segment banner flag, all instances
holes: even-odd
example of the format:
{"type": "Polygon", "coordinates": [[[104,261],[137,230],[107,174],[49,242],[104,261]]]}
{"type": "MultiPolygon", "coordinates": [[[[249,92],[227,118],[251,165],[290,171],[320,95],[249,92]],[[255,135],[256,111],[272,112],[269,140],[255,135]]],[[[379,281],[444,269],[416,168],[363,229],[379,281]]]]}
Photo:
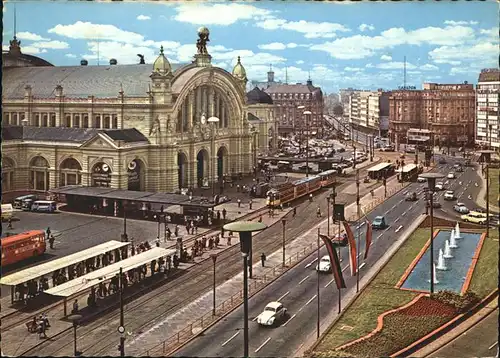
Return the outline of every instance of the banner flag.
{"type": "Polygon", "coordinates": [[[332,272],[334,276],[335,282],[338,289],[346,288],[346,285],[343,276],[339,258],[331,240],[327,235],[320,234],[320,237],[323,241],[327,249],[329,255],[332,268],[332,272]]]}
{"type": "Polygon", "coordinates": [[[349,257],[350,261],[351,275],[354,276],[356,275],[357,263],[357,254],[356,243],[353,232],[352,231],[348,223],[349,222],[344,221],[343,224],[347,235],[349,246],[349,257]]]}
{"type": "Polygon", "coordinates": [[[364,261],[367,258],[370,246],[371,246],[372,240],[373,231],[371,222],[368,220],[366,220],[367,229],[366,230],[365,252],[364,257],[364,261]]]}

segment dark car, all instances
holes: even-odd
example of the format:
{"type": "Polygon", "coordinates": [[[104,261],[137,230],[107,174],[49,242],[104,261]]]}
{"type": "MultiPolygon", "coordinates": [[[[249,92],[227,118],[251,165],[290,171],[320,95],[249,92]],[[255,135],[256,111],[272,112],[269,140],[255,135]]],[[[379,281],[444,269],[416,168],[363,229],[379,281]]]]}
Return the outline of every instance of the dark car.
{"type": "Polygon", "coordinates": [[[372,223],[372,228],[375,229],[385,229],[387,226],[384,216],[376,216],[372,223]]]}
{"type": "MultiPolygon", "coordinates": [[[[441,203],[437,201],[433,201],[433,208],[436,209],[440,209],[442,207],[441,203]]],[[[426,207],[429,208],[430,206],[430,201],[427,201],[426,203],[426,207]]]]}
{"type": "Polygon", "coordinates": [[[410,192],[406,195],[405,200],[406,201],[415,201],[417,200],[417,196],[416,192],[410,192]]]}
{"type": "Polygon", "coordinates": [[[341,246],[347,246],[348,244],[348,240],[346,232],[341,235],[337,234],[333,239],[332,237],[332,242],[334,245],[341,246]]]}
{"type": "Polygon", "coordinates": [[[441,157],[438,162],[440,164],[446,164],[447,163],[446,159],[441,157]]]}

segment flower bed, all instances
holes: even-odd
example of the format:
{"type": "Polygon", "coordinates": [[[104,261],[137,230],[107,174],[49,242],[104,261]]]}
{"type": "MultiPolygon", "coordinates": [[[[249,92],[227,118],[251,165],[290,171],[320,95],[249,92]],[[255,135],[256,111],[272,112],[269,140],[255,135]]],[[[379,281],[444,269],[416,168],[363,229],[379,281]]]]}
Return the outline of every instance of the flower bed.
{"type": "Polygon", "coordinates": [[[436,329],[454,317],[457,313],[457,309],[450,305],[434,299],[423,296],[411,305],[401,310],[391,313],[384,317],[382,330],[364,340],[355,343],[342,349],[340,351],[360,357],[387,356],[396,352],[436,329]]]}

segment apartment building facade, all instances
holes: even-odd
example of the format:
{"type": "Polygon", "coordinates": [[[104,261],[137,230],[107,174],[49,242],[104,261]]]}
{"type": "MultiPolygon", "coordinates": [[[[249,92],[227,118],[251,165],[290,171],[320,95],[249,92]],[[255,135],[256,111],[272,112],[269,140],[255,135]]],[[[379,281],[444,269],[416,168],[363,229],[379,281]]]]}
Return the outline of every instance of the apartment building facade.
{"type": "Polygon", "coordinates": [[[388,129],[387,121],[389,108],[388,101],[389,93],[381,90],[373,91],[366,91],[358,90],[350,93],[349,98],[348,112],[349,114],[349,123],[353,128],[363,132],[379,135],[384,135],[388,129]]]}
{"type": "Polygon", "coordinates": [[[475,143],[483,147],[490,147],[494,150],[500,151],[500,138],[499,134],[500,128],[499,109],[498,109],[500,94],[500,69],[483,69],[480,73],[476,90],[476,102],[477,100],[475,143]]]}

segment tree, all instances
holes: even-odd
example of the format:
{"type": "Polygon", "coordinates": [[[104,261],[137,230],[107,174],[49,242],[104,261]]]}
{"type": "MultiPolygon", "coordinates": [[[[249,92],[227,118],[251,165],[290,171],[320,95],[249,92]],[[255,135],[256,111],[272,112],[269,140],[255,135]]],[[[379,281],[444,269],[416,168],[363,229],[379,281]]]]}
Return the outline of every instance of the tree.
{"type": "Polygon", "coordinates": [[[343,109],[342,105],[338,104],[333,107],[333,114],[335,115],[339,115],[339,116],[343,115],[343,109]]]}

